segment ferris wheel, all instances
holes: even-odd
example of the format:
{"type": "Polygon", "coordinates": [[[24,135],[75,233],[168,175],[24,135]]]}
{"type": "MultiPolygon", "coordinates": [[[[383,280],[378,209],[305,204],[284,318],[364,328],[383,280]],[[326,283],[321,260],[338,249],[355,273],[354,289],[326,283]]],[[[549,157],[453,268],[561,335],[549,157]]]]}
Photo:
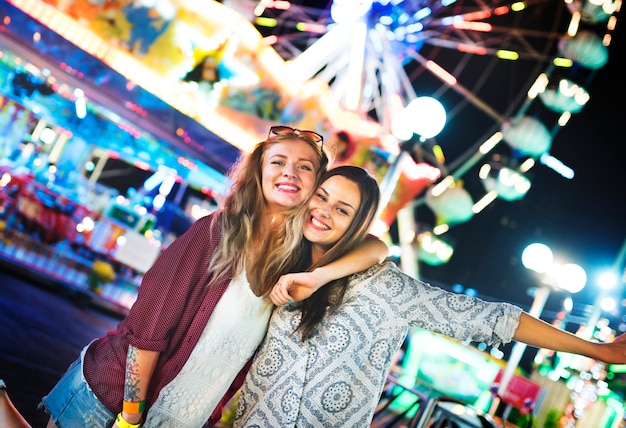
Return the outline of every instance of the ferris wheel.
{"type": "Polygon", "coordinates": [[[255,4],[229,3],[244,12],[274,49],[289,63],[290,77],[298,84],[314,78],[327,82],[334,96],[344,108],[376,121],[391,132],[394,117],[416,97],[425,95],[438,99],[446,109],[447,124],[441,134],[417,146],[422,155],[437,163],[445,173],[462,175],[482,144],[498,131],[525,115],[541,116],[550,135],[555,134],[563,112],[574,113],[586,102],[584,93],[573,103],[551,92],[566,77],[570,91],[589,83],[597,69],[606,62],[606,51],[602,51],[610,42],[610,30],[614,28],[620,3],[610,0],[532,0],[524,2],[493,0],[337,0],[329,2],[263,0],[255,4]],[[590,37],[567,51],[567,40],[580,33],[590,37]],[[542,88],[531,91],[538,81],[542,88]]]}

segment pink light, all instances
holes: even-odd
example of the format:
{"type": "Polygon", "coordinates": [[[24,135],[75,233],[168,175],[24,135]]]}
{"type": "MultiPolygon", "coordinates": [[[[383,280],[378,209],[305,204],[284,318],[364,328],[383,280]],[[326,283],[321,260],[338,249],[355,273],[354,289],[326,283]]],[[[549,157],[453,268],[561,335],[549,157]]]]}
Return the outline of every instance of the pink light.
{"type": "Polygon", "coordinates": [[[323,34],[327,31],[327,27],[325,25],[299,22],[296,26],[296,27],[299,31],[315,33],[319,34],[323,34]]]}
{"type": "Polygon", "coordinates": [[[428,59],[425,64],[426,68],[432,72],[438,77],[446,83],[451,86],[457,85],[457,79],[451,74],[444,69],[433,61],[428,59]]]}
{"type": "Polygon", "coordinates": [[[177,158],[178,163],[187,168],[191,170],[197,170],[197,165],[190,160],[181,156],[177,158]]]}
{"type": "Polygon", "coordinates": [[[266,45],[267,46],[271,46],[275,44],[278,40],[277,36],[273,35],[271,35],[266,37],[265,37],[261,40],[262,44],[266,45]]]}
{"type": "Polygon", "coordinates": [[[150,169],[150,167],[148,163],[141,161],[135,161],[134,164],[134,166],[142,170],[146,171],[150,169]]]}
{"type": "Polygon", "coordinates": [[[215,192],[211,189],[207,187],[203,187],[200,189],[203,194],[213,197],[215,196],[215,192]]]}
{"type": "Polygon", "coordinates": [[[469,13],[462,15],[464,20],[467,21],[472,21],[486,19],[490,17],[492,12],[488,11],[476,11],[478,12],[469,13]]]}
{"type": "Polygon", "coordinates": [[[483,32],[489,32],[493,30],[491,24],[479,22],[458,22],[453,24],[453,27],[460,29],[462,29],[483,32]]]}
{"type": "Polygon", "coordinates": [[[473,46],[465,44],[458,44],[457,46],[457,50],[461,52],[463,52],[480,55],[486,55],[487,53],[487,49],[483,47],[477,46],[473,46]]]}
{"type": "Polygon", "coordinates": [[[291,4],[289,1],[279,0],[275,1],[274,1],[268,6],[276,9],[283,10],[287,10],[290,8],[291,4]]]}

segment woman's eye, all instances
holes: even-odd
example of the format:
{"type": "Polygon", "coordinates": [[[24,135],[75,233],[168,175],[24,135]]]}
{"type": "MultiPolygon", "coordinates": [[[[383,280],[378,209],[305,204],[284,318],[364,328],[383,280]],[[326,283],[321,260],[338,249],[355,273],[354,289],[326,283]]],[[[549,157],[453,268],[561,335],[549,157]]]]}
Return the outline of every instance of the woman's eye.
{"type": "Polygon", "coordinates": [[[284,163],[283,161],[275,160],[270,162],[271,165],[277,165],[281,166],[285,164],[284,163]]]}
{"type": "Polygon", "coordinates": [[[318,193],[317,196],[320,200],[324,201],[326,200],[325,196],[321,193],[318,193]]]}
{"type": "Polygon", "coordinates": [[[313,168],[307,165],[304,165],[300,167],[302,169],[306,171],[313,171],[313,168]]]}
{"type": "Polygon", "coordinates": [[[340,214],[344,215],[348,215],[349,213],[344,209],[340,208],[336,209],[338,210],[340,214]]]}

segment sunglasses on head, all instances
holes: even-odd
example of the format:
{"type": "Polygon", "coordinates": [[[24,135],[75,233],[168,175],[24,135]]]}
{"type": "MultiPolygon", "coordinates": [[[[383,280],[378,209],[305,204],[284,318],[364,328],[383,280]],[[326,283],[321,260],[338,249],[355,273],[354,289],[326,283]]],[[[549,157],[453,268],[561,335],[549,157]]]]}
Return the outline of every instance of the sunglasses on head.
{"type": "Polygon", "coordinates": [[[278,135],[293,135],[297,137],[307,137],[315,143],[319,143],[323,149],[323,136],[316,132],[308,130],[302,130],[286,126],[272,126],[268,133],[268,140],[271,134],[278,135]]]}

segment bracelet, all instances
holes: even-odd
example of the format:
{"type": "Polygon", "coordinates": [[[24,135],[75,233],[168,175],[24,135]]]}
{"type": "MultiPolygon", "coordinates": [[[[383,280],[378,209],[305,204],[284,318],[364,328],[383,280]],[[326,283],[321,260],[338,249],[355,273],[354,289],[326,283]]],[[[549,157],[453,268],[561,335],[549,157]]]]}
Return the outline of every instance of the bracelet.
{"type": "Polygon", "coordinates": [[[136,414],[141,413],[144,411],[145,407],[145,400],[143,401],[137,402],[133,402],[123,401],[123,407],[122,411],[129,414],[136,414]]]}
{"type": "Polygon", "coordinates": [[[136,424],[132,424],[126,421],[123,417],[121,413],[118,413],[115,422],[117,424],[118,428],[138,428],[141,426],[141,422],[140,422],[136,424]]]}

